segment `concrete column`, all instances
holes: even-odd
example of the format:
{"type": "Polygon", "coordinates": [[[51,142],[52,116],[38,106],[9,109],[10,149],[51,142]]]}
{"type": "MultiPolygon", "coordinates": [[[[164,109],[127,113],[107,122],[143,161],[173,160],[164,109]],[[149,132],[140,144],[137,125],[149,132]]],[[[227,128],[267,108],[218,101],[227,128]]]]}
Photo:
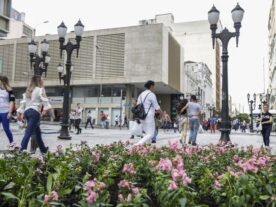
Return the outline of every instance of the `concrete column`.
{"type": "Polygon", "coordinates": [[[128,121],[132,116],[131,115],[131,108],[132,98],[137,98],[137,96],[135,96],[135,89],[134,85],[126,85],[126,95],[125,99],[126,107],[125,106],[126,110],[125,112],[126,114],[128,121]]]}
{"type": "Polygon", "coordinates": [[[15,74],[15,70],[16,58],[17,42],[16,39],[14,42],[13,54],[13,58],[12,71],[12,80],[11,80],[14,85],[15,74]]]}

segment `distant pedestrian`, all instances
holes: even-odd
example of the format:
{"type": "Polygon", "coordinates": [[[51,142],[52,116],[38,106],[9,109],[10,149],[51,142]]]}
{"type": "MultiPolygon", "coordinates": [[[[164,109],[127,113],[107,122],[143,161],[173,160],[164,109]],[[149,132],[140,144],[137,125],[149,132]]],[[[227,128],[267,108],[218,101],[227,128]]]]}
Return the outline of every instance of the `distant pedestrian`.
{"type": "Polygon", "coordinates": [[[189,138],[189,142],[187,143],[194,145],[192,146],[196,146],[197,145],[196,140],[200,125],[199,120],[200,120],[199,118],[201,114],[202,108],[197,102],[197,99],[195,95],[192,95],[191,97],[191,101],[183,108],[188,110],[189,124],[190,131],[189,138]]]}
{"type": "Polygon", "coordinates": [[[115,127],[119,127],[119,120],[118,115],[116,115],[115,120],[115,127]]]}
{"type": "Polygon", "coordinates": [[[75,128],[75,117],[76,113],[75,110],[71,110],[70,114],[69,115],[69,120],[70,118],[69,122],[70,120],[69,127],[70,132],[73,125],[74,130],[75,128]]]}
{"type": "Polygon", "coordinates": [[[12,115],[14,107],[15,97],[13,93],[12,87],[9,85],[9,81],[7,77],[5,76],[0,76],[0,123],[2,123],[3,128],[9,140],[10,146],[9,144],[9,149],[14,149],[16,145],[13,139],[13,135],[10,130],[10,126],[9,121],[12,117],[12,115]]]}
{"type": "Polygon", "coordinates": [[[77,106],[75,118],[77,133],[75,134],[79,134],[83,131],[82,130],[80,126],[82,118],[82,114],[83,110],[80,105],[80,103],[78,103],[77,106]]]}
{"type": "Polygon", "coordinates": [[[246,131],[247,125],[245,119],[242,123],[241,127],[242,133],[246,133],[246,131]]]}
{"type": "Polygon", "coordinates": [[[144,109],[146,114],[146,118],[144,120],[140,120],[142,125],[142,129],[145,133],[145,136],[135,144],[138,145],[146,143],[151,142],[153,137],[154,137],[156,131],[154,117],[155,117],[155,113],[159,113],[162,114],[162,112],[159,105],[157,101],[156,95],[154,93],[155,89],[155,85],[154,81],[147,81],[144,86],[145,86],[146,90],[139,95],[137,104],[143,104],[144,109]]]}
{"type": "Polygon", "coordinates": [[[170,127],[170,125],[172,122],[170,116],[166,113],[168,112],[164,111],[163,118],[163,126],[164,132],[169,131],[170,127]]]}
{"type": "Polygon", "coordinates": [[[87,114],[87,119],[85,127],[86,130],[88,124],[90,124],[91,128],[94,129],[94,127],[92,121],[92,113],[90,109],[87,114]]]}
{"type": "Polygon", "coordinates": [[[46,113],[51,107],[51,106],[47,97],[46,94],[43,84],[43,82],[40,76],[33,76],[31,80],[31,82],[26,91],[27,92],[23,94],[23,100],[21,101],[20,108],[17,110],[18,114],[18,119],[20,122],[23,118],[23,114],[24,112],[24,116],[27,121],[27,127],[25,131],[25,134],[21,143],[21,151],[26,150],[28,145],[29,140],[33,133],[34,131],[36,136],[36,141],[42,153],[46,153],[48,151],[48,147],[45,147],[44,143],[41,136],[40,121],[41,116],[44,116],[46,113]],[[43,110],[41,113],[41,108],[43,104],[43,110]]]}
{"type": "Polygon", "coordinates": [[[108,129],[109,129],[110,123],[110,117],[108,113],[106,116],[106,120],[105,125],[106,123],[105,128],[108,129]]]}
{"type": "Polygon", "coordinates": [[[217,120],[215,117],[213,117],[210,119],[210,123],[211,133],[215,133],[216,130],[217,120]]]}
{"type": "Polygon", "coordinates": [[[181,133],[181,137],[180,141],[182,144],[186,144],[186,140],[188,128],[188,120],[187,107],[188,101],[189,100],[185,99],[184,100],[180,102],[179,107],[177,107],[178,116],[179,130],[181,133]]]}
{"type": "Polygon", "coordinates": [[[269,111],[268,104],[264,104],[263,107],[263,112],[260,119],[262,126],[262,131],[261,131],[263,138],[263,140],[265,147],[269,147],[270,141],[270,134],[272,129],[273,119],[272,115],[269,111]]]}
{"type": "Polygon", "coordinates": [[[106,115],[102,110],[100,114],[101,126],[103,128],[105,128],[106,124],[107,115],[106,117],[106,115]]]}

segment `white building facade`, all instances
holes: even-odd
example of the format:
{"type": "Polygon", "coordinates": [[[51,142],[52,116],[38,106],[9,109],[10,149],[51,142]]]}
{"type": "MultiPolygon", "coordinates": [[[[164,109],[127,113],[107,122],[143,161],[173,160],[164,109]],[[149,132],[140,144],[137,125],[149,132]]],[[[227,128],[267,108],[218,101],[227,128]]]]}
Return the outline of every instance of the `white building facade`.
{"type": "Polygon", "coordinates": [[[269,36],[269,89],[271,93],[270,103],[270,107],[273,109],[276,109],[276,1],[274,0],[272,0],[272,4],[270,10],[269,20],[268,24],[269,36]]]}
{"type": "Polygon", "coordinates": [[[182,90],[188,99],[191,95],[196,95],[198,98],[199,103],[202,105],[203,110],[206,114],[205,118],[209,118],[208,107],[212,106],[214,105],[212,97],[213,89],[212,91],[213,87],[211,76],[212,78],[212,73],[211,71],[206,64],[201,62],[196,62],[188,61],[184,63],[184,68],[182,72],[183,81],[182,84],[182,90]]]}

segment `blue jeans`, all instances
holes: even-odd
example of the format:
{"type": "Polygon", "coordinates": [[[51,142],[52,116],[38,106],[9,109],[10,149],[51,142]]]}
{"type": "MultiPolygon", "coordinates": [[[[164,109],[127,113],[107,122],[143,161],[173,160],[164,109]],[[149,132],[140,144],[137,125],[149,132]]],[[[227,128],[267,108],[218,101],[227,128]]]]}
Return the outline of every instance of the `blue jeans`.
{"type": "Polygon", "coordinates": [[[21,143],[21,151],[24,150],[26,150],[31,136],[34,132],[36,136],[36,140],[39,148],[42,153],[46,153],[47,152],[47,148],[45,146],[41,136],[40,121],[40,113],[33,109],[29,109],[25,111],[24,116],[26,118],[27,122],[27,127],[25,131],[25,134],[21,143]]]}
{"type": "Polygon", "coordinates": [[[193,142],[191,143],[196,143],[197,134],[199,129],[199,119],[190,119],[189,122],[190,132],[189,136],[189,140],[193,142]]]}
{"type": "Polygon", "coordinates": [[[8,113],[0,113],[0,124],[2,121],[2,125],[5,132],[8,138],[10,143],[14,142],[13,141],[13,136],[10,130],[9,125],[9,121],[7,117],[8,115],[8,113]]]}
{"type": "Polygon", "coordinates": [[[155,141],[155,143],[157,138],[158,132],[158,128],[156,128],[154,136],[152,139],[152,141],[155,141]]]}

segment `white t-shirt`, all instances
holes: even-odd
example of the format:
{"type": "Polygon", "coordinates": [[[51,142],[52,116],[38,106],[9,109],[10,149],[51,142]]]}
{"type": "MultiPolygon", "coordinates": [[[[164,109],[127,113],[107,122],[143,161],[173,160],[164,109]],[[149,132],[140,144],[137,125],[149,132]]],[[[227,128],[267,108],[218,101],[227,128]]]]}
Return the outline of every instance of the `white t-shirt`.
{"type": "Polygon", "coordinates": [[[146,113],[148,113],[147,118],[149,117],[154,118],[155,114],[155,111],[160,109],[160,107],[157,101],[156,95],[152,92],[150,90],[146,90],[140,94],[137,101],[137,104],[143,103],[144,107],[146,113]]]}
{"type": "Polygon", "coordinates": [[[188,115],[190,119],[198,119],[199,117],[199,113],[201,112],[201,108],[200,104],[193,102],[189,102],[188,105],[188,115]]]}
{"type": "Polygon", "coordinates": [[[0,113],[7,113],[9,110],[9,94],[6,90],[2,90],[0,87],[0,113]]]}
{"type": "Polygon", "coordinates": [[[81,108],[77,108],[76,111],[75,119],[82,119],[82,115],[83,109],[81,108]]]}

